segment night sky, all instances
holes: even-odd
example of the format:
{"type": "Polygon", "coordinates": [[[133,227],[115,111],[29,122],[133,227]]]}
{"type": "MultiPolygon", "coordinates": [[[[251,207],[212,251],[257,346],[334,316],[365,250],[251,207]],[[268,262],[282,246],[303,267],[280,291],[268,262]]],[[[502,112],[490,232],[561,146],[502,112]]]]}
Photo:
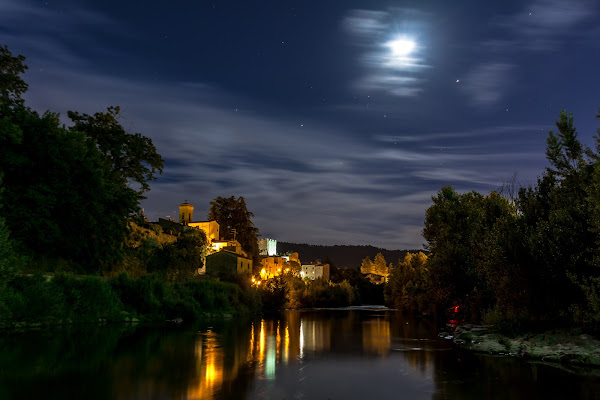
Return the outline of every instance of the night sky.
{"type": "Polygon", "coordinates": [[[124,128],[150,137],[165,160],[165,169],[142,204],[149,219],[177,215],[177,205],[185,200],[195,205],[195,219],[204,220],[211,200],[218,196],[244,196],[263,237],[315,244],[369,244],[390,249],[421,248],[424,213],[437,191],[447,183],[460,191],[490,192],[516,174],[519,184],[533,184],[545,166],[545,139],[561,109],[573,112],[581,140],[589,144],[600,122],[594,118],[600,104],[600,0],[467,1],[128,1],[60,1],[0,0],[0,43],[27,57],[28,105],[39,111],[60,112],[66,121],[67,109],[92,114],[112,105],[121,105],[124,128]]]}

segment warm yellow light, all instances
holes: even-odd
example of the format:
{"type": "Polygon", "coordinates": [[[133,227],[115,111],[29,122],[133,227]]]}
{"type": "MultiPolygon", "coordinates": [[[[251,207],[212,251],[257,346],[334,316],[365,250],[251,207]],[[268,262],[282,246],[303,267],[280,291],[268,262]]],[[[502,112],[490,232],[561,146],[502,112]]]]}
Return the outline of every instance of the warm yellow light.
{"type": "Polygon", "coordinates": [[[254,283],[255,282],[255,278],[254,277],[250,280],[254,283]]]}
{"type": "Polygon", "coordinates": [[[212,364],[208,364],[206,368],[206,380],[209,382],[211,382],[215,380],[217,374],[215,368],[215,366],[211,363],[212,364]]]}
{"type": "Polygon", "coordinates": [[[261,271],[261,274],[265,274],[266,272],[267,271],[263,268],[261,271]]]}

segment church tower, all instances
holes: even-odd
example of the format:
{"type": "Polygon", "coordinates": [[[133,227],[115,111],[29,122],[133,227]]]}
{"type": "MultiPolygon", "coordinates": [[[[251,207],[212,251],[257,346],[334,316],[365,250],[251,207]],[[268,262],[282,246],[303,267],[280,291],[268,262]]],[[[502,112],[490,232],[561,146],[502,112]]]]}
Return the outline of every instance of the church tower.
{"type": "Polygon", "coordinates": [[[193,211],[194,207],[185,200],[184,203],[179,204],[179,222],[186,225],[193,220],[193,211]]]}

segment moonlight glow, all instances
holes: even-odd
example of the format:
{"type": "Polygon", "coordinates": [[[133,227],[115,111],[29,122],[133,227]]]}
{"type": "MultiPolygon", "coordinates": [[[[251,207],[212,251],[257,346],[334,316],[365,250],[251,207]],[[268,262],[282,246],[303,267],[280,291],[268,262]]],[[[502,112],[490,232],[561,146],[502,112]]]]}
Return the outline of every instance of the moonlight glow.
{"type": "Polygon", "coordinates": [[[391,41],[386,43],[386,46],[390,48],[393,55],[397,57],[403,57],[407,56],[413,52],[416,46],[415,42],[411,40],[405,39],[399,39],[391,41]]]}

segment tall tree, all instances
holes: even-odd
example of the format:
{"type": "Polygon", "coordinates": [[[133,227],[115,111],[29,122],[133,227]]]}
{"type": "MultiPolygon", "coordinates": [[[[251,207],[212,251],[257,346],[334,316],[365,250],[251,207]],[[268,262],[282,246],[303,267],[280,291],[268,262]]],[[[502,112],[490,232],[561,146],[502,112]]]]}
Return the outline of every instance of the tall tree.
{"type": "Polygon", "coordinates": [[[13,56],[7,46],[0,45],[0,102],[3,107],[9,107],[15,104],[19,106],[23,104],[22,94],[25,93],[28,87],[27,83],[19,76],[24,73],[28,68],[24,63],[26,58],[21,55],[13,56]]]}
{"type": "Polygon", "coordinates": [[[387,265],[387,263],[382,253],[377,253],[374,259],[373,264],[373,272],[371,273],[387,278],[389,274],[389,269],[387,265]]]}
{"type": "Polygon", "coordinates": [[[367,258],[363,259],[360,269],[361,273],[367,275],[367,274],[371,274],[373,270],[373,263],[370,258],[371,257],[365,257],[367,258]]]}
{"type": "Polygon", "coordinates": [[[232,196],[228,198],[218,197],[211,201],[211,206],[207,216],[208,220],[213,220],[219,222],[221,235],[225,240],[230,240],[235,237],[253,260],[253,264],[257,267],[260,260],[258,246],[258,240],[259,230],[254,225],[252,221],[254,214],[248,211],[244,197],[237,197],[232,196]]]}
{"type": "Polygon", "coordinates": [[[515,214],[514,208],[508,200],[493,192],[486,196],[473,192],[458,194],[450,185],[443,187],[433,199],[433,205],[426,211],[425,226],[422,234],[428,242],[428,249],[432,252],[428,262],[432,293],[440,306],[461,305],[469,305],[474,316],[478,315],[489,303],[487,283],[481,272],[481,261],[487,249],[484,244],[486,235],[493,230],[496,223],[505,216],[515,214]]]}
{"type": "Polygon", "coordinates": [[[427,268],[426,267],[427,256],[421,252],[419,253],[407,253],[403,259],[399,260],[398,264],[392,271],[385,289],[385,299],[387,304],[404,311],[415,312],[427,312],[431,306],[428,290],[427,268]]]}
{"type": "Polygon", "coordinates": [[[564,318],[570,318],[575,314],[567,311],[569,307],[581,309],[587,300],[578,283],[599,275],[597,266],[594,265],[594,254],[598,246],[598,232],[594,226],[597,216],[595,215],[597,194],[596,171],[598,167],[599,155],[580,142],[573,121],[573,115],[563,110],[556,122],[557,132],[550,131],[547,140],[546,155],[550,165],[538,180],[537,185],[520,189],[517,203],[520,213],[520,221],[527,249],[524,257],[520,260],[534,276],[530,278],[531,307],[534,315],[549,317],[562,313],[564,318]],[[561,310],[558,313],[548,310],[561,310]]]}
{"type": "Polygon", "coordinates": [[[96,113],[92,116],[72,111],[68,111],[68,116],[74,123],[72,130],[84,132],[87,137],[95,141],[100,151],[104,156],[109,165],[111,173],[111,179],[122,184],[134,182],[140,186],[140,194],[149,190],[149,181],[156,179],[156,173],[162,173],[164,161],[158,153],[151,139],[138,133],[128,133],[120,123],[120,108],[116,106],[110,106],[105,113],[96,113]]]}
{"type": "Polygon", "coordinates": [[[6,47],[0,47],[0,171],[4,173],[5,194],[4,201],[5,205],[0,211],[0,217],[4,217],[13,236],[37,255],[73,260],[90,272],[122,258],[122,245],[128,229],[127,219],[139,212],[140,193],[128,186],[128,180],[136,181],[144,188],[144,180],[163,163],[159,156],[150,154],[153,147],[144,139],[139,147],[130,144],[138,142],[117,137],[125,131],[116,125],[113,114],[106,116],[109,135],[115,132],[115,140],[128,143],[118,154],[101,148],[98,140],[105,137],[95,130],[88,132],[84,128],[95,125],[80,125],[78,129],[66,129],[60,122],[58,114],[47,112],[41,115],[27,107],[19,96],[28,88],[19,75],[25,71],[24,57],[12,55],[6,47]],[[116,160],[125,160],[123,168],[116,160]],[[143,156],[136,155],[139,150],[143,156]]]}

